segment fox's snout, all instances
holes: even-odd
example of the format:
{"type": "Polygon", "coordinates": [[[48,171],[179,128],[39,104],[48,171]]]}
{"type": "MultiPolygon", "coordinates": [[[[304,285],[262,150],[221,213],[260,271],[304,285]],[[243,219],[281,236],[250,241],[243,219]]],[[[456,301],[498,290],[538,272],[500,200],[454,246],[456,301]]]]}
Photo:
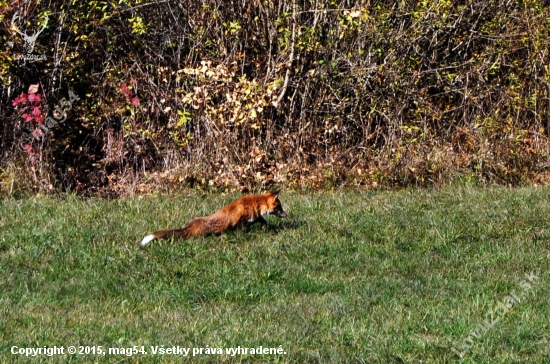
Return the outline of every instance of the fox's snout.
{"type": "Polygon", "coordinates": [[[275,210],[270,214],[272,214],[278,217],[282,218],[286,218],[287,216],[286,212],[281,208],[282,209],[275,210]]]}

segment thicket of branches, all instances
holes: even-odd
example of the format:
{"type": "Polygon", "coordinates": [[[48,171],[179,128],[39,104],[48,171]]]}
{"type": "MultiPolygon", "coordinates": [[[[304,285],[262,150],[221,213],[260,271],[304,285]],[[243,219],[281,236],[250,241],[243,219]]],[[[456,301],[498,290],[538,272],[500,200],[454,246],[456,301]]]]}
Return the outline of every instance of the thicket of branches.
{"type": "Polygon", "coordinates": [[[348,185],[383,186],[444,184],[455,178],[511,184],[548,181],[548,165],[550,126],[550,8],[545,0],[469,1],[240,0],[92,1],[26,2],[0,0],[1,37],[0,62],[1,91],[0,114],[1,190],[10,192],[29,181],[35,188],[122,192],[129,184],[138,188],[165,183],[226,187],[279,184],[321,186],[348,185]],[[65,123],[51,123],[47,133],[38,140],[27,136],[51,116],[58,117],[71,92],[75,95],[65,123]],[[46,24],[43,32],[38,35],[33,52],[46,60],[28,61],[15,59],[28,53],[21,33],[31,35],[46,24]],[[32,102],[27,98],[39,85],[32,102]]]}

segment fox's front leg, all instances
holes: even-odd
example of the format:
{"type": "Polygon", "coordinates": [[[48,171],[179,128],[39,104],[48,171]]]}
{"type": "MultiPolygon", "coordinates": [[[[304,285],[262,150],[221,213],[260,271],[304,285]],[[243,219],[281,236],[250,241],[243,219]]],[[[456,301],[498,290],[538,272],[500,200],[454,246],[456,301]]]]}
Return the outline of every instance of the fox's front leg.
{"type": "Polygon", "coordinates": [[[264,227],[264,230],[267,226],[267,221],[260,215],[259,217],[253,220],[248,222],[246,225],[247,228],[251,228],[255,223],[260,223],[263,229],[264,227]]]}
{"type": "Polygon", "coordinates": [[[267,227],[267,221],[263,218],[264,217],[260,215],[256,221],[254,222],[259,222],[261,225],[262,229],[264,229],[264,231],[267,227]]]}

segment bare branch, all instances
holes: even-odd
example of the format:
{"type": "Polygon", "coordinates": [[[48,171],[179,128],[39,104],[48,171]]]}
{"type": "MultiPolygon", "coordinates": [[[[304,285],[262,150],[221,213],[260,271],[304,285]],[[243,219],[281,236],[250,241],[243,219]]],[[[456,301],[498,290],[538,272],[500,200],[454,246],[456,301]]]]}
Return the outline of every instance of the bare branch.
{"type": "Polygon", "coordinates": [[[291,67],[294,60],[295,37],[296,17],[296,5],[295,0],[293,2],[293,21],[292,30],[291,51],[289,60],[287,64],[287,69],[283,86],[281,92],[276,101],[271,104],[277,108],[278,108],[286,92],[288,85],[291,67]]]}

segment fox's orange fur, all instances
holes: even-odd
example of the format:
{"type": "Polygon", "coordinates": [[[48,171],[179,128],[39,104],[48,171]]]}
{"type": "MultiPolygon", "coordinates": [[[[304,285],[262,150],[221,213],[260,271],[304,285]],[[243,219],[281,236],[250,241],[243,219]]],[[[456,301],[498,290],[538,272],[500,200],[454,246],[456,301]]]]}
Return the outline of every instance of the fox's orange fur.
{"type": "Polygon", "coordinates": [[[188,238],[204,234],[215,233],[220,233],[232,228],[251,225],[257,222],[263,225],[267,224],[263,216],[270,214],[284,218],[286,214],[278,198],[279,190],[261,195],[254,195],[244,196],[213,214],[205,217],[200,217],[192,219],[184,228],[171,230],[161,230],[147,236],[142,240],[141,245],[146,245],[155,238],[176,237],[188,238]]]}

